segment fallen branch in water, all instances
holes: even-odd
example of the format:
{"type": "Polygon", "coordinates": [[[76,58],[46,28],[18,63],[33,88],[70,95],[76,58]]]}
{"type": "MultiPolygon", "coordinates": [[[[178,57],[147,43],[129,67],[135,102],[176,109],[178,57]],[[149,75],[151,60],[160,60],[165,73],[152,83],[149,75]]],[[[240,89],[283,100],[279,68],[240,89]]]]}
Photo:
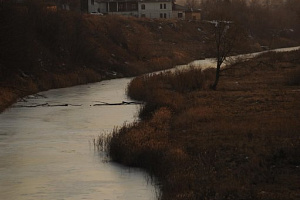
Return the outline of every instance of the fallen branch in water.
{"type": "Polygon", "coordinates": [[[30,108],[33,107],[37,107],[48,106],[48,103],[43,103],[45,104],[30,105],[16,105],[12,107],[26,107],[30,108]]]}
{"type": "Polygon", "coordinates": [[[32,105],[17,105],[13,107],[26,107],[30,108],[37,107],[58,107],[62,106],[60,107],[65,106],[81,106],[81,104],[75,105],[77,104],[51,104],[53,105],[46,103],[42,104],[32,105]]]}
{"type": "Polygon", "coordinates": [[[81,106],[81,104],[75,105],[77,104],[55,104],[57,105],[53,104],[55,105],[48,105],[48,107],[52,107],[63,106],[81,106]]]}
{"type": "MultiPolygon", "coordinates": [[[[42,103],[44,104],[28,105],[16,105],[13,107],[24,107],[28,108],[41,107],[59,107],[76,106],[82,106],[82,104],[54,104],[42,103]]],[[[108,106],[125,105],[137,105],[144,104],[141,102],[135,102],[133,101],[129,102],[123,101],[120,103],[113,103],[101,102],[97,104],[93,104],[92,106],[108,106]]]]}
{"type": "Polygon", "coordinates": [[[112,103],[102,102],[98,104],[94,104],[93,106],[108,106],[123,105],[139,105],[144,103],[140,102],[133,102],[135,101],[129,102],[123,101],[120,103],[112,103]]]}

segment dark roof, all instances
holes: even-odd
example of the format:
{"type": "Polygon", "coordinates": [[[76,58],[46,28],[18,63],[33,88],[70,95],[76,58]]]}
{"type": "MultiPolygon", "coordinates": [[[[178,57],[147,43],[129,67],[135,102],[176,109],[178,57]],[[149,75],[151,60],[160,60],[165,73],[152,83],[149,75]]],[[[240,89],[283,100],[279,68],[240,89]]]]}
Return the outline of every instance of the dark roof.
{"type": "Polygon", "coordinates": [[[193,8],[187,10],[184,12],[195,13],[201,13],[201,9],[191,9],[193,8]]]}
{"type": "Polygon", "coordinates": [[[174,10],[180,11],[184,11],[188,9],[186,8],[188,7],[177,4],[174,4],[173,9],[174,10]]]}

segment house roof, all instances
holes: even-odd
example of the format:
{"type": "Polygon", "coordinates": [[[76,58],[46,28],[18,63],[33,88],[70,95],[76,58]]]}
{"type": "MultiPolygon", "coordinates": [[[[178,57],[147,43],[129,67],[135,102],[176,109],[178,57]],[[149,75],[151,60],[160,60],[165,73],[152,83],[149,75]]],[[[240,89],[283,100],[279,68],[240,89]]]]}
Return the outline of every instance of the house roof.
{"type": "Polygon", "coordinates": [[[188,7],[177,4],[174,4],[173,6],[173,10],[180,11],[184,11],[188,9],[186,8],[188,7]]]}
{"type": "Polygon", "coordinates": [[[193,13],[201,13],[201,9],[191,9],[193,8],[187,10],[184,12],[193,13]]]}

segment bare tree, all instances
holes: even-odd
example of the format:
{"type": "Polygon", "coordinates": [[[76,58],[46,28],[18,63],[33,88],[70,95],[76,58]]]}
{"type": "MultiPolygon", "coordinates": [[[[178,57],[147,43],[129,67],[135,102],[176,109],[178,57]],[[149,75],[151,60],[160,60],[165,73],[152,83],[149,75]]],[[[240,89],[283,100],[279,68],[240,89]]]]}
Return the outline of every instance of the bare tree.
{"type": "Polygon", "coordinates": [[[221,66],[223,63],[232,52],[233,49],[239,40],[240,36],[241,35],[237,34],[236,27],[232,21],[228,21],[217,20],[208,22],[211,24],[211,30],[212,32],[210,40],[211,40],[214,50],[216,60],[217,64],[216,69],[215,80],[211,88],[216,91],[219,81],[221,69],[221,66]]]}

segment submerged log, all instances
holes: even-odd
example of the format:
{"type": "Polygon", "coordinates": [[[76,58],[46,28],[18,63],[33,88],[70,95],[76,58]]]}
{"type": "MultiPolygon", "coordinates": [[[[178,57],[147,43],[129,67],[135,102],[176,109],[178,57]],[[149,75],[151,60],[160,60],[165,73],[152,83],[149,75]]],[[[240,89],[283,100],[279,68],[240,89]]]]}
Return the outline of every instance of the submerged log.
{"type": "Polygon", "coordinates": [[[48,103],[46,103],[42,104],[30,105],[16,105],[12,107],[26,107],[30,108],[33,107],[37,107],[48,106],[48,103]]]}
{"type": "MultiPolygon", "coordinates": [[[[28,108],[41,107],[59,107],[76,106],[82,106],[82,104],[54,104],[42,103],[44,104],[27,105],[16,105],[13,107],[24,107],[28,108]]],[[[123,101],[119,103],[112,103],[102,102],[95,104],[89,106],[110,106],[127,105],[139,105],[143,104],[142,102],[128,101],[123,101]]]]}
{"type": "Polygon", "coordinates": [[[97,104],[93,104],[93,106],[109,106],[124,105],[139,105],[144,103],[140,102],[135,102],[133,101],[129,102],[123,101],[120,103],[112,103],[102,102],[97,104]]]}
{"type": "Polygon", "coordinates": [[[61,107],[66,106],[64,107],[69,106],[83,106],[80,104],[75,105],[77,104],[54,104],[42,103],[44,104],[29,105],[17,105],[13,107],[25,107],[29,108],[38,107],[61,107]]]}

